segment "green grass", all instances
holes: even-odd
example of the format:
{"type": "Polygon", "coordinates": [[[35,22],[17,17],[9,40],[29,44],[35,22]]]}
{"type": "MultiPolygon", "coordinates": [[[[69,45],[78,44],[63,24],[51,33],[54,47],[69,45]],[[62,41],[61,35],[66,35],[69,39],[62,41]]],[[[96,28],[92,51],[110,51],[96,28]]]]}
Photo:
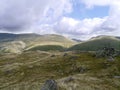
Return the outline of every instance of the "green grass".
{"type": "Polygon", "coordinates": [[[120,48],[120,41],[118,40],[116,40],[108,38],[105,38],[101,39],[93,40],[85,42],[84,42],[80,44],[75,45],[68,49],[69,50],[76,50],[89,51],[94,51],[102,49],[105,47],[112,47],[119,50],[120,48]]]}
{"type": "MultiPolygon", "coordinates": [[[[45,80],[49,79],[53,79],[57,80],[62,78],[71,76],[75,76],[79,74],[83,74],[83,76],[79,77],[80,78],[84,77],[84,78],[87,76],[88,80],[90,76],[91,77],[95,77],[94,78],[102,80],[102,83],[97,82],[97,81],[93,83],[91,82],[92,84],[97,85],[97,83],[104,86],[103,87],[107,85],[117,89],[119,87],[114,83],[110,81],[112,80],[116,80],[112,77],[115,76],[120,75],[120,57],[116,57],[115,62],[108,62],[107,63],[106,58],[98,58],[94,57],[93,53],[83,52],[85,53],[76,53],[68,52],[67,55],[64,56],[64,52],[45,53],[44,52],[34,51],[28,51],[18,55],[1,55],[0,58],[0,83],[1,89],[6,88],[13,86],[13,87],[18,84],[19,85],[23,83],[32,83],[30,84],[26,84],[30,86],[33,85],[31,84],[36,82],[40,84],[45,82],[45,80]],[[79,72],[78,68],[81,68],[79,67],[85,68],[85,70],[83,73],[79,72]],[[29,63],[29,62],[35,62],[30,64],[29,63]],[[33,61],[37,61],[38,59],[38,63],[33,61]],[[15,63],[20,63],[16,65],[15,63]],[[51,56],[54,55],[54,57],[51,56]],[[46,58],[45,59],[41,59],[44,58],[46,58]],[[84,76],[85,73],[86,76],[84,76]],[[44,57],[49,57],[47,58],[44,57]],[[19,65],[20,64],[22,65],[19,65]]],[[[82,81],[76,82],[86,85],[88,84],[86,80],[87,79],[85,79],[82,81]]],[[[120,80],[119,81],[117,78],[117,82],[120,82],[120,80]]],[[[108,88],[107,90],[109,90],[108,88]]]]}
{"type": "Polygon", "coordinates": [[[29,51],[41,50],[42,51],[64,51],[66,49],[64,47],[57,45],[45,45],[41,46],[37,46],[29,49],[29,51]]]}

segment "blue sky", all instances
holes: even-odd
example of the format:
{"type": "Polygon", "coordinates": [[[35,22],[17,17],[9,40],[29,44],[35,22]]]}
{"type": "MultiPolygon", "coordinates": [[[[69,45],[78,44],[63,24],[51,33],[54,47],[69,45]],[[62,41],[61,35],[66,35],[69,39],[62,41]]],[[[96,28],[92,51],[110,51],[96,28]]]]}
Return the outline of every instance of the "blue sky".
{"type": "Polygon", "coordinates": [[[79,20],[86,18],[91,18],[98,17],[102,18],[103,17],[108,16],[109,12],[109,6],[96,6],[92,8],[88,9],[87,9],[85,5],[81,3],[75,3],[77,4],[73,4],[73,12],[71,13],[66,15],[66,16],[77,19],[81,19],[79,20]]]}
{"type": "Polygon", "coordinates": [[[120,10],[120,0],[72,0],[0,0],[0,7],[1,5],[0,12],[0,32],[3,33],[3,32],[10,33],[28,33],[47,34],[58,34],[63,35],[67,37],[81,39],[88,39],[94,36],[103,35],[115,35],[120,36],[120,10]]]}

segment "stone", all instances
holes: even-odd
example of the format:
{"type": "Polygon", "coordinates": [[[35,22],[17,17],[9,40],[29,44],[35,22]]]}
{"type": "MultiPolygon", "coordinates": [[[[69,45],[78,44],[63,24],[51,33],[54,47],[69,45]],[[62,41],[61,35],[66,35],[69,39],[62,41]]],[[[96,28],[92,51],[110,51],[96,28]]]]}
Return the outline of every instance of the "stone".
{"type": "Polygon", "coordinates": [[[63,83],[68,83],[74,81],[74,78],[73,77],[69,77],[63,81],[65,82],[63,83]]]}
{"type": "Polygon", "coordinates": [[[109,57],[107,60],[107,61],[112,62],[114,61],[114,58],[113,57],[109,57]]]}
{"type": "Polygon", "coordinates": [[[42,88],[40,89],[43,90],[58,90],[57,82],[54,80],[46,80],[46,81],[42,88]]]}
{"type": "Polygon", "coordinates": [[[114,48],[108,47],[104,47],[103,49],[96,52],[96,56],[99,57],[105,57],[114,56],[116,54],[116,50],[114,48]]]}
{"type": "Polygon", "coordinates": [[[113,76],[115,77],[113,78],[120,79],[120,76],[113,76]]]}
{"type": "Polygon", "coordinates": [[[86,70],[86,68],[80,67],[79,66],[78,70],[80,73],[84,73],[86,70]]]}

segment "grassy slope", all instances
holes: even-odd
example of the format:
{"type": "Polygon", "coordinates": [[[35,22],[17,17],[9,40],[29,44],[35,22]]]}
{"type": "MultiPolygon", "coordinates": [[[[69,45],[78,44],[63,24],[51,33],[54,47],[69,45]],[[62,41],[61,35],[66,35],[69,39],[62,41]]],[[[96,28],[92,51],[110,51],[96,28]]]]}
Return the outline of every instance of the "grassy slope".
{"type": "Polygon", "coordinates": [[[58,51],[56,50],[60,51],[64,51],[65,49],[65,48],[59,45],[42,45],[44,46],[40,45],[42,46],[37,46],[29,49],[29,51],[41,50],[42,51],[52,51],[50,50],[58,51]]]}
{"type": "Polygon", "coordinates": [[[120,40],[118,39],[106,37],[104,38],[96,39],[87,41],[80,44],[75,45],[72,47],[68,49],[71,50],[77,50],[90,51],[94,51],[99,50],[105,47],[112,47],[116,49],[120,49],[120,40]]]}
{"type": "Polygon", "coordinates": [[[5,42],[14,41],[22,41],[27,44],[27,48],[28,47],[36,45],[50,45],[48,44],[52,45],[50,44],[55,45],[53,44],[57,45],[61,45],[65,47],[68,47],[74,44],[75,44],[75,42],[69,39],[59,35],[52,34],[48,35],[50,34],[46,35],[42,35],[32,34],[6,34],[4,35],[0,34],[1,35],[0,38],[0,42],[4,42],[5,44],[5,42]]]}
{"type": "Polygon", "coordinates": [[[15,52],[13,53],[18,52],[20,52],[24,50],[24,49],[27,50],[32,48],[37,47],[41,45],[41,46],[46,45],[58,45],[62,46],[66,48],[71,46],[77,43],[74,41],[59,35],[52,34],[50,35],[45,35],[29,34],[0,34],[0,48],[3,48],[4,50],[4,52],[15,52]],[[22,42],[22,43],[21,47],[19,47],[21,43],[19,43],[19,46],[18,43],[14,43],[14,42],[22,42]],[[22,46],[24,43],[25,47],[23,49],[22,46]]]}
{"type": "Polygon", "coordinates": [[[81,88],[85,88],[81,90],[88,90],[87,88],[89,87],[89,90],[97,90],[95,89],[97,88],[99,90],[119,90],[120,86],[119,87],[120,81],[119,79],[114,79],[113,76],[119,76],[120,74],[120,57],[117,57],[115,61],[116,62],[107,62],[105,58],[99,58],[93,57],[93,54],[89,53],[83,53],[77,54],[70,52],[65,56],[64,57],[64,53],[56,52],[52,53],[48,53],[39,51],[31,51],[27,52],[22,53],[24,54],[18,55],[1,55],[0,60],[0,88],[3,90],[12,90],[17,87],[17,89],[22,90],[29,90],[30,87],[32,87],[31,90],[39,89],[44,81],[51,78],[57,80],[58,83],[61,88],[63,88],[59,90],[69,90],[70,86],[72,89],[72,87],[77,88],[74,90],[80,90],[80,89],[81,88]],[[65,79],[70,76],[76,78],[75,80],[69,83],[64,83],[64,81],[65,79]],[[80,73],[78,69],[76,68],[79,68],[82,67],[86,69],[84,73],[80,73]],[[70,83],[74,83],[73,84],[69,86],[70,83]],[[74,87],[75,84],[79,86],[74,87]],[[50,57],[53,55],[55,55],[54,57],[50,57]]]}

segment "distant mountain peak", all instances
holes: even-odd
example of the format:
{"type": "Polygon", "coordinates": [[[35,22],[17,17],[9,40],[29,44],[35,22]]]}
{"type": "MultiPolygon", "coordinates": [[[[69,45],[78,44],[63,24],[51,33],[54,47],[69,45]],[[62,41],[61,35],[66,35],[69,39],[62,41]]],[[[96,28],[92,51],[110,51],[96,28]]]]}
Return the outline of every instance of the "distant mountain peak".
{"type": "Polygon", "coordinates": [[[92,40],[103,39],[113,39],[117,40],[119,39],[115,36],[103,35],[98,35],[100,36],[93,37],[88,41],[92,40]]]}
{"type": "Polygon", "coordinates": [[[78,42],[82,42],[82,40],[73,38],[72,40],[78,42]]]}

